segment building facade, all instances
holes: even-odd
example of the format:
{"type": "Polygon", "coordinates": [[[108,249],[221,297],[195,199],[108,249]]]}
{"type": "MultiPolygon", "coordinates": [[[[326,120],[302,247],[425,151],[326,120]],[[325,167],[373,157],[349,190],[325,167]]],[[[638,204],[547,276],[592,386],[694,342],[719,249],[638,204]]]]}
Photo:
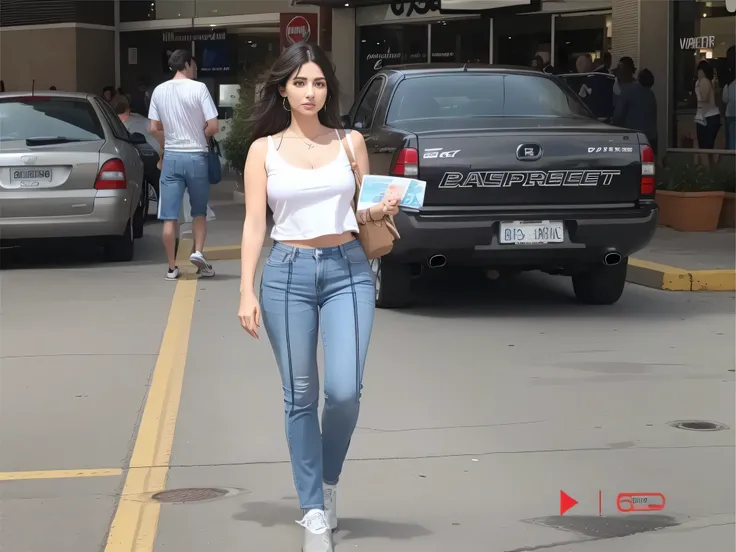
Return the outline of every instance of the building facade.
{"type": "MultiPolygon", "coordinates": [[[[537,54],[561,72],[574,72],[574,59],[583,52],[598,58],[608,50],[615,61],[629,55],[638,67],[654,72],[661,141],[670,149],[698,148],[695,136],[695,67],[704,59],[714,68],[716,90],[721,91],[734,75],[733,49],[736,40],[736,0],[349,0],[0,0],[0,78],[8,91],[55,86],[61,90],[79,90],[100,93],[103,87],[112,85],[130,92],[142,82],[151,87],[169,77],[167,54],[179,47],[191,48],[197,58],[200,78],[208,85],[226,121],[239,83],[256,78],[288,42],[302,37],[320,43],[332,58],[342,87],[341,106],[346,112],[361,86],[381,67],[397,63],[474,62],[530,66],[537,54]]],[[[722,131],[714,147],[725,147],[722,131]]]]}

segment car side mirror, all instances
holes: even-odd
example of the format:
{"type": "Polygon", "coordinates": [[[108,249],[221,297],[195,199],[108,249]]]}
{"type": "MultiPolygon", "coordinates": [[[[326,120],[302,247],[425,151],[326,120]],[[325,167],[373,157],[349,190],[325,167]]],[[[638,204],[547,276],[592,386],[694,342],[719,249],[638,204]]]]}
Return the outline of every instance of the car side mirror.
{"type": "Polygon", "coordinates": [[[364,126],[363,122],[357,121],[356,121],[353,126],[353,127],[355,130],[359,130],[364,128],[364,126]]]}
{"type": "Polygon", "coordinates": [[[140,133],[136,132],[135,132],[130,135],[130,139],[131,143],[136,144],[143,144],[147,143],[147,141],[144,135],[140,133]]]}

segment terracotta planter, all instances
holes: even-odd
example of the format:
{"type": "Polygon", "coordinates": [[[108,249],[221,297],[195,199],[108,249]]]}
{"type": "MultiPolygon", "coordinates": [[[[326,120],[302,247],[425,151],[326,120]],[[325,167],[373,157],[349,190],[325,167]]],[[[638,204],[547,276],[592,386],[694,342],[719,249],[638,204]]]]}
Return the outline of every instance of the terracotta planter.
{"type": "Polygon", "coordinates": [[[657,190],[656,195],[656,201],[660,209],[659,220],[660,225],[671,227],[676,230],[688,232],[702,232],[713,231],[717,229],[724,198],[724,192],[676,192],[657,190]]]}
{"type": "Polygon", "coordinates": [[[720,228],[732,228],[736,227],[736,193],[730,192],[725,192],[724,198],[719,221],[718,226],[720,228]]]}

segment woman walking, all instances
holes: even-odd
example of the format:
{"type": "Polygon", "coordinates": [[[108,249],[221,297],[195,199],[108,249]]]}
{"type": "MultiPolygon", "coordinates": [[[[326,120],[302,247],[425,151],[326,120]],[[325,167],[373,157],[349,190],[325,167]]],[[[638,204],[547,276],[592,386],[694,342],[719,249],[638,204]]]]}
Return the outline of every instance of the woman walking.
{"type": "Polygon", "coordinates": [[[361,174],[369,174],[368,155],[362,134],[342,130],[339,115],[339,86],[332,67],[324,52],[315,45],[299,43],[289,47],[273,65],[254,110],[253,139],[245,165],[244,178],[246,213],[242,241],[240,323],[249,334],[258,339],[261,316],[280,371],[285,405],[286,430],[294,481],[304,518],[297,522],[304,527],[303,552],[332,552],[332,531],[337,527],[336,488],[358,416],[364,365],[373,323],[375,303],[375,285],[370,265],[356,235],[367,216],[375,220],[399,212],[396,200],[386,200],[357,216],[351,205],[356,186],[350,160],[355,160],[361,174]],[[263,269],[258,299],[254,289],[254,278],[266,229],[266,204],[272,209],[274,224],[271,234],[274,243],[263,269]],[[318,417],[319,385],[317,363],[318,327],[321,327],[324,351],[325,397],[321,431],[318,417]]]}

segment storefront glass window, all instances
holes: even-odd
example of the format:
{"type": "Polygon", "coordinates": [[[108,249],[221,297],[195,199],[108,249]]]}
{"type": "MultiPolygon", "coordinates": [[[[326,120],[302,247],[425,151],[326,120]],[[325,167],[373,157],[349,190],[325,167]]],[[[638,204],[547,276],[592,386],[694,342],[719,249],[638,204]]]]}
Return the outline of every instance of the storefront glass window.
{"type": "Polygon", "coordinates": [[[435,22],[431,26],[431,62],[484,63],[489,63],[490,37],[490,23],[488,19],[474,18],[473,19],[435,22]]]}
{"type": "Polygon", "coordinates": [[[734,46],[736,42],[736,12],[728,12],[725,0],[676,0],[672,7],[673,28],[671,46],[672,72],[672,89],[673,118],[671,126],[670,147],[679,148],[704,148],[699,142],[696,122],[697,100],[695,89],[698,63],[705,61],[713,73],[712,85],[715,108],[710,108],[707,112],[719,114],[720,122],[717,129],[711,125],[716,140],[700,131],[701,140],[707,139],[706,148],[722,149],[726,147],[726,130],[724,125],[727,107],[728,94],[722,94],[726,85],[733,81],[736,71],[734,59],[734,46]]]}
{"type": "Polygon", "coordinates": [[[597,15],[577,16],[557,17],[555,24],[555,44],[556,48],[554,66],[560,73],[571,73],[576,72],[576,58],[583,54],[590,54],[593,60],[601,59],[603,51],[610,50],[611,41],[607,34],[607,14],[597,15]]]}
{"type": "Polygon", "coordinates": [[[496,63],[506,65],[531,66],[536,54],[540,54],[546,63],[551,60],[550,52],[551,42],[551,16],[546,15],[519,15],[494,19],[494,38],[495,42],[494,53],[496,63]]]}
{"type": "Polygon", "coordinates": [[[381,25],[363,26],[358,29],[359,36],[358,70],[359,88],[363,87],[370,78],[383,67],[392,65],[427,62],[428,28],[426,24],[404,24],[400,25],[381,25]]]}

